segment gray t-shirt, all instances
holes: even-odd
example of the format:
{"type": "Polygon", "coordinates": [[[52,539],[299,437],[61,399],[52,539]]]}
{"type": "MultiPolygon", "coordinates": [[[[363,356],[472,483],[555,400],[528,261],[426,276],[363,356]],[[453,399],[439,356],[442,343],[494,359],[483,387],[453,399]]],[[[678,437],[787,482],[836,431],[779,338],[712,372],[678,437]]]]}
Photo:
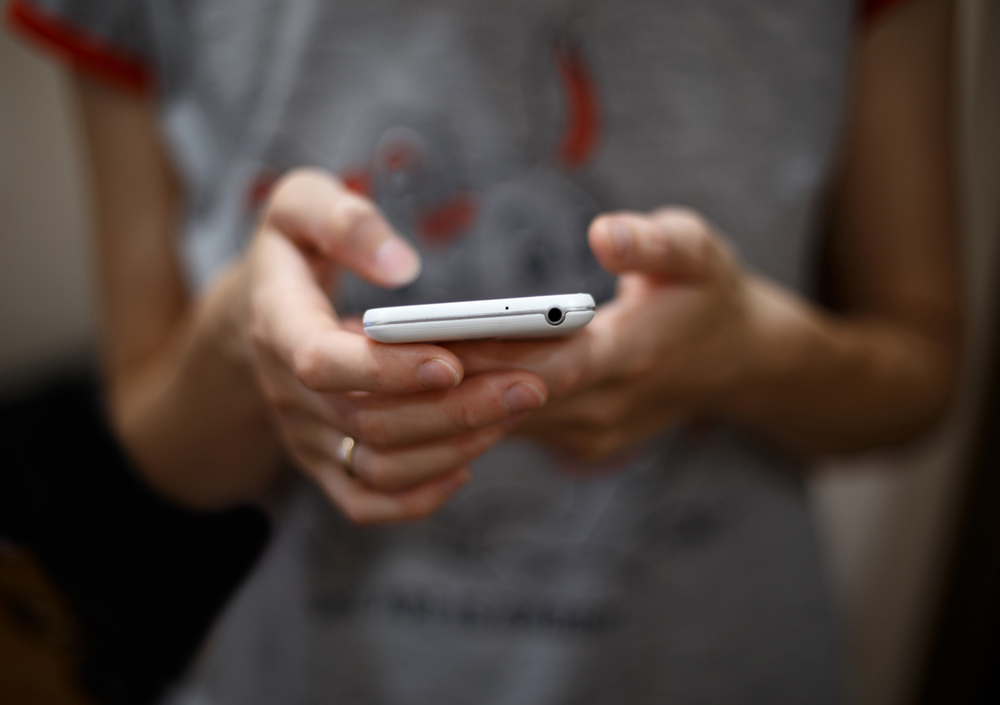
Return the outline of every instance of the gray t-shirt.
{"type": "MultiPolygon", "coordinates": [[[[325,167],[371,198],[421,251],[425,271],[413,287],[386,293],[345,276],[337,302],[343,312],[390,304],[579,291],[607,300],[615,286],[586,249],[586,225],[599,211],[681,204],[698,209],[731,239],[746,265],[800,292],[809,286],[815,246],[813,220],[838,138],[855,7],[851,0],[621,0],[617,2],[293,1],[36,0],[151,71],[159,88],[163,129],[186,188],[187,216],[178,244],[193,289],[198,290],[247,243],[268,185],[282,171],[303,164],[325,167]]],[[[474,479],[442,511],[422,522],[379,528],[354,527],[304,482],[294,483],[276,516],[276,536],[251,579],[227,608],[189,676],[171,697],[175,703],[608,703],[838,703],[845,698],[839,636],[797,467],[748,435],[717,424],[694,432],[674,428],[624,456],[590,467],[526,442],[503,443],[473,463],[474,479]]]]}

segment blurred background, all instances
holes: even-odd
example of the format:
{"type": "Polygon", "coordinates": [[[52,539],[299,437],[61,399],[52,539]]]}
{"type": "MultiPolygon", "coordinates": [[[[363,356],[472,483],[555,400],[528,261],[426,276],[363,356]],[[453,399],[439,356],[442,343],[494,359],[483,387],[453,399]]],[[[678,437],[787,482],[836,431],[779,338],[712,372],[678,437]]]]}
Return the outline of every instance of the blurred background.
{"type": "MultiPolygon", "coordinates": [[[[971,339],[962,390],[949,420],[928,437],[908,447],[818,466],[810,490],[828,553],[829,573],[848,623],[859,702],[865,705],[897,705],[920,702],[986,702],[991,668],[1000,664],[1000,531],[1000,493],[992,476],[1000,471],[996,362],[998,244],[1000,240],[1000,1],[960,0],[957,4],[957,122],[971,339]]],[[[98,322],[88,272],[88,202],[77,119],[61,70],[0,29],[0,398],[10,396],[57,371],[93,360],[98,322]]],[[[0,702],[87,702],[75,680],[77,627],[64,599],[27,555],[0,542],[0,702]]]]}

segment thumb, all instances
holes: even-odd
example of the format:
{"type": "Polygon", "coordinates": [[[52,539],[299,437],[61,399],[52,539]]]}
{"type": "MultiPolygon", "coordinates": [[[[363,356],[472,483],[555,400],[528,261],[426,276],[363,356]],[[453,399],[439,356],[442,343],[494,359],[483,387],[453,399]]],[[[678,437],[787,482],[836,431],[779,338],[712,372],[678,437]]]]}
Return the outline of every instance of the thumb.
{"type": "Polygon", "coordinates": [[[265,227],[273,228],[289,239],[308,255],[317,256],[351,270],[373,284],[388,288],[396,288],[411,283],[420,273],[421,265],[419,256],[413,248],[393,230],[372,202],[349,191],[334,176],[317,169],[300,169],[292,172],[279,182],[269,203],[264,220],[265,227]]]}
{"type": "Polygon", "coordinates": [[[689,210],[673,208],[660,210],[648,215],[626,212],[614,213],[598,217],[590,226],[589,241],[596,258],[606,270],[613,273],[642,272],[677,281],[696,281],[711,275],[724,257],[723,245],[702,217],[689,210]]]}

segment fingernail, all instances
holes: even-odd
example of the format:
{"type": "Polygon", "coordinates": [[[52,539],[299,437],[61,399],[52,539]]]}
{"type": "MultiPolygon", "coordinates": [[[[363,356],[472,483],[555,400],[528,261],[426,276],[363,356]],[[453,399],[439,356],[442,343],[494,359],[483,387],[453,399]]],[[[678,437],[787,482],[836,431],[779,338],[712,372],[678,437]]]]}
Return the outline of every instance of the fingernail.
{"type": "Polygon", "coordinates": [[[438,359],[432,359],[420,365],[418,369],[418,378],[424,386],[433,389],[437,389],[450,388],[455,386],[460,382],[461,378],[457,371],[445,361],[438,359]]]}
{"type": "Polygon", "coordinates": [[[628,255],[632,245],[632,236],[629,228],[625,223],[618,219],[610,219],[607,223],[607,236],[610,248],[615,257],[618,261],[624,261],[628,255]]]}
{"type": "Polygon", "coordinates": [[[390,237],[379,247],[375,254],[375,265],[392,285],[401,286],[414,282],[421,270],[421,263],[419,257],[410,247],[397,237],[390,237]]]}
{"type": "Polygon", "coordinates": [[[541,393],[536,389],[525,383],[517,383],[508,389],[504,398],[506,406],[511,413],[518,413],[537,408],[543,403],[544,399],[541,393]]]}

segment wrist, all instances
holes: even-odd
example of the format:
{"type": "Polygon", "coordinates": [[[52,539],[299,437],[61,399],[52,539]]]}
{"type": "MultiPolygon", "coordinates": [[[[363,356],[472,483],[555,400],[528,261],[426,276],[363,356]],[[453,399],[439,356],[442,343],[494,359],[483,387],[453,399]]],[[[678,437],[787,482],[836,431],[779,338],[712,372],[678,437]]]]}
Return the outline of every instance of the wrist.
{"type": "Polygon", "coordinates": [[[209,508],[256,495],[278,468],[280,457],[276,436],[256,378],[249,333],[249,290],[246,269],[241,260],[225,270],[178,321],[169,341],[130,377],[116,421],[117,432],[136,465],[153,487],[185,505],[209,508]]]}
{"type": "Polygon", "coordinates": [[[790,371],[810,356],[807,329],[819,328],[806,303],[759,275],[747,273],[742,278],[739,295],[740,324],[736,327],[740,332],[730,344],[735,362],[734,369],[712,412],[713,414],[735,422],[751,421],[766,408],[767,400],[782,388],[793,375],[790,371]]]}

